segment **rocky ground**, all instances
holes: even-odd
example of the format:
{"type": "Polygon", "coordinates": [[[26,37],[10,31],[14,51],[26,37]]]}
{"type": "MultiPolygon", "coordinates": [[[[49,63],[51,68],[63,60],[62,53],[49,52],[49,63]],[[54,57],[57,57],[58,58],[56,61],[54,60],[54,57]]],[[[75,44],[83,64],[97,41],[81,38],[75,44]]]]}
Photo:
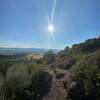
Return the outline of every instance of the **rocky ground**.
{"type": "Polygon", "coordinates": [[[51,75],[52,75],[52,85],[49,93],[44,97],[43,98],[42,100],[66,100],[68,93],[67,93],[65,88],[64,87],[64,82],[67,80],[69,80],[69,75],[68,71],[65,71],[67,70],[57,68],[55,69],[48,68],[46,71],[51,75]]]}

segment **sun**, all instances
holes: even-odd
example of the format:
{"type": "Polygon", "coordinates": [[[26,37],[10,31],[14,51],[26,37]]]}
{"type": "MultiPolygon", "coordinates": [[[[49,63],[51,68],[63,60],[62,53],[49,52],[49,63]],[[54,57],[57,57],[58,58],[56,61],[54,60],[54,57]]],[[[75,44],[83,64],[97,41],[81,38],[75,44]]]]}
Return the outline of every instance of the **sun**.
{"type": "Polygon", "coordinates": [[[54,30],[54,28],[52,24],[49,24],[48,26],[48,30],[51,34],[54,30]]]}

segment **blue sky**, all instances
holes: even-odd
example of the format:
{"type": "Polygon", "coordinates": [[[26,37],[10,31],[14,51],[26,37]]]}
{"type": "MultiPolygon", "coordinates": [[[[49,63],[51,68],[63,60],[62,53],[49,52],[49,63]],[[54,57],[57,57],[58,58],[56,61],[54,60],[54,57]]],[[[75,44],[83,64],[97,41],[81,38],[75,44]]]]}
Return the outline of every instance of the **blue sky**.
{"type": "Polygon", "coordinates": [[[96,37],[100,35],[100,0],[57,0],[56,5],[54,16],[53,24],[54,28],[54,34],[53,39],[50,33],[48,32],[47,27],[48,27],[47,14],[50,18],[52,12],[52,8],[53,6],[54,0],[0,0],[0,47],[16,47],[33,48],[59,48],[63,49],[66,46],[71,46],[72,44],[81,42],[89,38],[91,38],[96,37]]]}

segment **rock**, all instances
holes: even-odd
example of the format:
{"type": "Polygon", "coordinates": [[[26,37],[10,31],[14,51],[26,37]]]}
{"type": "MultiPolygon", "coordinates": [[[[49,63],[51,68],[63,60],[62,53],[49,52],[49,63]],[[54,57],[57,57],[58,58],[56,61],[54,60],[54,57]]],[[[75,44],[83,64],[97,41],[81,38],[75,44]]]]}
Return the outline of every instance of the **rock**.
{"type": "Polygon", "coordinates": [[[63,73],[58,73],[57,75],[56,73],[56,78],[59,79],[63,78],[65,74],[63,73]]]}

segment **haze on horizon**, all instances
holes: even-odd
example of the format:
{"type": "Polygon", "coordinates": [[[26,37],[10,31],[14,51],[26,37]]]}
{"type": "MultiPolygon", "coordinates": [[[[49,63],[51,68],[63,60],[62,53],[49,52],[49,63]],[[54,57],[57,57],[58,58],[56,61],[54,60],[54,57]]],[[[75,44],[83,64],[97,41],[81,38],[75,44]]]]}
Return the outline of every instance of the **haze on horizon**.
{"type": "Polygon", "coordinates": [[[48,23],[46,14],[50,17],[51,15],[54,2],[54,0],[43,0],[41,3],[41,0],[0,0],[0,47],[4,47],[29,48],[59,48],[61,49],[68,45],[69,46],[73,45],[72,44],[81,42],[89,38],[93,38],[99,36],[100,34],[100,0],[56,0],[56,5],[53,22],[54,29],[53,38],[52,38],[50,33],[48,31],[48,23]]]}

